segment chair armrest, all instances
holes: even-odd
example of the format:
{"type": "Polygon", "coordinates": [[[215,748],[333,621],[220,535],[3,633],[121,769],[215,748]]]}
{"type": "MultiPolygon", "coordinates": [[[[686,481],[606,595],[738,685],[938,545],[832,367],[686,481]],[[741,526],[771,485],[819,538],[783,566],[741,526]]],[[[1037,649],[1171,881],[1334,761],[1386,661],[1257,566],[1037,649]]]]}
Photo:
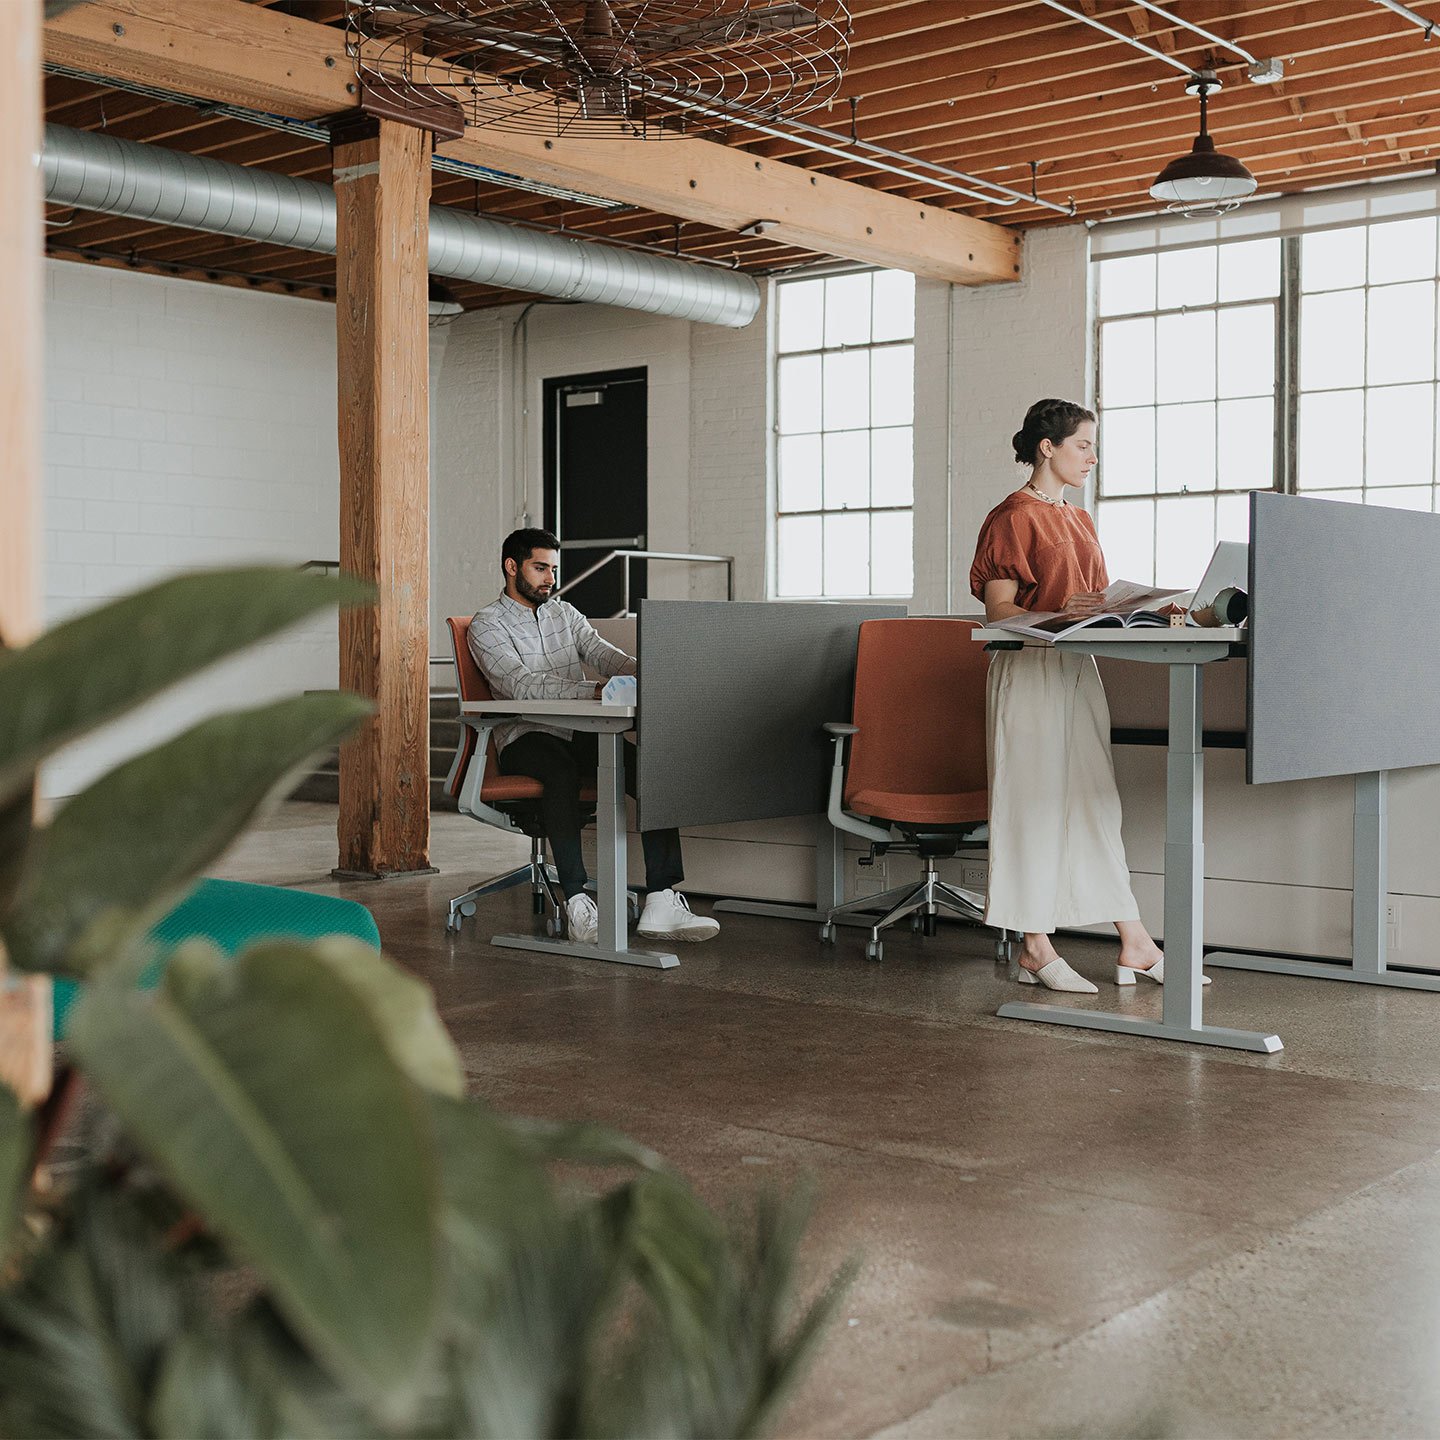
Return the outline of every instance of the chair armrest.
{"type": "Polygon", "coordinates": [[[830,721],[822,727],[833,738],[834,750],[827,809],[827,818],[834,828],[875,841],[888,841],[893,838],[890,828],[878,826],[844,810],[842,801],[844,780],[844,753],[846,738],[858,733],[859,726],[830,721]]]}

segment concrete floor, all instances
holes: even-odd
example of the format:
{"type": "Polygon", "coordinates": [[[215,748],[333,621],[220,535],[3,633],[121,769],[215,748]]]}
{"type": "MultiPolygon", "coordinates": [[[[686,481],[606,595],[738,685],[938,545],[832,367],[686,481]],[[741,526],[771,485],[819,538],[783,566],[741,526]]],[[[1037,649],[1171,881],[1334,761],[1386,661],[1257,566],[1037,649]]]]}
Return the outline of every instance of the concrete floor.
{"type": "MultiPolygon", "coordinates": [[[[523,846],[453,814],[435,815],[432,878],[339,886],[327,878],[335,855],[333,806],[288,804],[236,846],[217,873],[344,894],[372,908],[389,953],[431,983],[476,1092],[509,1111],[613,1124],[665,1154],[712,1201],[810,1175],[818,1195],[805,1257],[812,1286],[852,1254],[861,1270],[817,1363],[781,1425],[785,1436],[1388,1436],[1440,1434],[1440,996],[1218,970],[1206,997],[1207,1021],[1279,1032],[1287,1048],[1271,1058],[999,1021],[993,1011],[1015,992],[980,931],[949,925],[934,939],[895,932],[879,965],[865,961],[859,932],[822,948],[812,926],[728,915],[716,942],[681,949],[681,967],[666,973],[491,949],[487,936],[531,923],[524,890],[490,898],[457,939],[444,933],[445,898],[523,858],[523,846]]],[[[1085,939],[1061,947],[1102,989],[1089,1003],[1159,1014],[1158,986],[1123,994],[1106,981],[1115,948],[1085,939]]]]}

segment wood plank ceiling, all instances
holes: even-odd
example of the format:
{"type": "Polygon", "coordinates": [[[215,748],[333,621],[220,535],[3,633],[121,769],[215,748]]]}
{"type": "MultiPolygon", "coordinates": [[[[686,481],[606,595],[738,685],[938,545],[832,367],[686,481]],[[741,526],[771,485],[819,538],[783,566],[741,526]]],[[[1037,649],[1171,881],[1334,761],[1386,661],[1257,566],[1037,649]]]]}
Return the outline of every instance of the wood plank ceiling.
{"type": "MultiPolygon", "coordinates": [[[[952,3],[948,0],[851,0],[853,31],[849,69],[836,104],[806,122],[849,134],[861,139],[1026,191],[1032,186],[1086,220],[1153,210],[1146,187],[1165,162],[1190,148],[1198,112],[1178,70],[1043,3],[952,3]]],[[[1194,68],[1215,68],[1225,87],[1211,102],[1211,126],[1219,148],[1242,159],[1258,175],[1261,196],[1434,167],[1440,155],[1440,42],[1374,0],[1318,0],[1314,3],[1221,3],[1217,0],[1170,0],[1163,8],[1264,59],[1284,60],[1283,82],[1255,85],[1238,56],[1129,0],[1068,0],[1075,9],[1194,68]]],[[[46,242],[51,254],[321,298],[333,293],[334,261],[328,257],[50,206],[46,242]]],[[[48,121],[323,181],[329,180],[330,151],[315,140],[53,73],[45,84],[48,121]]],[[[764,274],[821,260],[808,252],[630,207],[611,210],[436,172],[433,202],[563,232],[622,241],[764,274]]],[[[1021,229],[1067,222],[1067,217],[1024,200],[1005,206],[979,203],[912,179],[736,129],[726,144],[1021,229]]],[[[324,23],[341,22],[341,0],[250,0],[324,23]]],[[[467,309],[513,302],[516,292],[456,284],[449,287],[467,309]]],[[[1440,24],[1440,0],[1410,0],[1411,9],[1440,24]]]]}

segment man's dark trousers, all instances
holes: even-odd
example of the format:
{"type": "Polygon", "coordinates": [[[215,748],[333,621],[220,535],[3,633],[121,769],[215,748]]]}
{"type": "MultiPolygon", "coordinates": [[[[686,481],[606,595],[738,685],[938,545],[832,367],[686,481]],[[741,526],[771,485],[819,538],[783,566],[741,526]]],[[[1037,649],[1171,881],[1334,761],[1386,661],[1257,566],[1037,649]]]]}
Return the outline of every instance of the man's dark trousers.
{"type": "MultiPolygon", "coordinates": [[[[552,734],[532,731],[519,736],[499,753],[499,768],[503,774],[530,776],[542,782],[541,819],[557,870],[559,882],[567,899],[583,891],[587,880],[581,844],[580,786],[595,776],[598,769],[598,734],[586,731],[576,732],[568,741],[552,734]]],[[[679,831],[672,828],[644,831],[641,835],[646,868],[646,890],[656,891],[675,887],[683,878],[679,831]]],[[[635,746],[622,741],[626,793],[636,796],[638,755],[635,746]]]]}

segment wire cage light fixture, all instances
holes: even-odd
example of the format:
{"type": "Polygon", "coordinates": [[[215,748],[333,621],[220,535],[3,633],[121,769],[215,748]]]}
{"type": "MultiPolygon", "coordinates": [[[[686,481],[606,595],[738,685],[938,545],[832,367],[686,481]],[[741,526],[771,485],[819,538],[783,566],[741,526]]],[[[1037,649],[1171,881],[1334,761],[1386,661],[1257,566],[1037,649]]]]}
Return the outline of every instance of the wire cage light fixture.
{"type": "Polygon", "coordinates": [[[851,20],[845,0],[525,0],[346,0],[347,49],[362,84],[402,102],[431,103],[439,95],[457,103],[469,124],[510,132],[592,138],[661,139],[714,133],[742,115],[780,121],[828,106],[837,93],[848,61],[851,20]]]}

